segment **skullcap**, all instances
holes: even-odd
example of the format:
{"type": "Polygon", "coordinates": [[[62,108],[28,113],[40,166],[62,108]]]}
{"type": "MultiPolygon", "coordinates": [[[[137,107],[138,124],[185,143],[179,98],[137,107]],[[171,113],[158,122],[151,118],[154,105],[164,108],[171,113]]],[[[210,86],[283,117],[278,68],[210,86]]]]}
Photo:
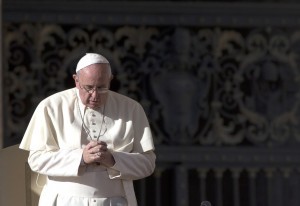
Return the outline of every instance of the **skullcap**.
{"type": "Polygon", "coordinates": [[[80,70],[90,65],[98,63],[105,63],[109,64],[109,61],[103,56],[99,54],[93,53],[86,53],[86,55],[81,58],[78,63],[76,69],[76,73],[80,70]]]}

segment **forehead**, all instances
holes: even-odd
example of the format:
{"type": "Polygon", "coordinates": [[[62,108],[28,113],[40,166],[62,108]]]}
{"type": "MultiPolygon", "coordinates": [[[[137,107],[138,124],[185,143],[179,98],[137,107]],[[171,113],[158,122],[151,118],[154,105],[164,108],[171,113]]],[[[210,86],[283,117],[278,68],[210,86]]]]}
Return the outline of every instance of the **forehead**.
{"type": "Polygon", "coordinates": [[[80,79],[91,80],[98,80],[109,79],[111,74],[110,66],[109,64],[105,64],[101,63],[102,64],[93,64],[86,67],[82,69],[78,72],[78,75],[80,79]]]}

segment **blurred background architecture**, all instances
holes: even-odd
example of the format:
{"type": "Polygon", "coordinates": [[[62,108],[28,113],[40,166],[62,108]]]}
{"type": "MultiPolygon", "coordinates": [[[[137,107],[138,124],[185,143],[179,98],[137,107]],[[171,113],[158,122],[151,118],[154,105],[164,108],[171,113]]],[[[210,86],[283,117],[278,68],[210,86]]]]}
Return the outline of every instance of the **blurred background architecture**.
{"type": "Polygon", "coordinates": [[[74,86],[72,78],[76,64],[80,57],[87,52],[100,52],[110,60],[115,78],[112,84],[112,90],[132,97],[142,104],[149,118],[156,144],[157,166],[155,173],[150,177],[135,183],[139,206],[198,206],[206,199],[214,206],[299,206],[300,172],[300,30],[300,4],[295,0],[237,1],[163,1],[119,1],[73,0],[69,1],[53,0],[2,0],[1,10],[1,45],[0,128],[1,148],[19,144],[31,116],[38,103],[48,95],[74,86]]]}

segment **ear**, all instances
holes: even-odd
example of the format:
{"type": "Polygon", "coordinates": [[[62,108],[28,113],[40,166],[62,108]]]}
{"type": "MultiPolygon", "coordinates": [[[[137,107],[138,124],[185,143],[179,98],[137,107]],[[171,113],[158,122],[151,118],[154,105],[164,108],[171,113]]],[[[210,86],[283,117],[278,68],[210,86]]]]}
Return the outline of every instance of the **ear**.
{"type": "Polygon", "coordinates": [[[73,74],[73,78],[76,84],[78,81],[78,76],[75,74],[73,74]]]}
{"type": "Polygon", "coordinates": [[[75,74],[73,74],[73,78],[75,83],[75,87],[79,87],[79,83],[78,76],[75,74]]]}

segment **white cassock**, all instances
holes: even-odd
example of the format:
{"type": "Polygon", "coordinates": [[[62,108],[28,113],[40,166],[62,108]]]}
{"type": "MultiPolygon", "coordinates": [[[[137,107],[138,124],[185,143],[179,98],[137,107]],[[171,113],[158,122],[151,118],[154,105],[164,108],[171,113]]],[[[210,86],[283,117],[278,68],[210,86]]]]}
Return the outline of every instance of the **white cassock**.
{"type": "MultiPolygon", "coordinates": [[[[90,205],[101,206],[136,206],[137,204],[133,186],[133,180],[144,178],[152,174],[155,168],[155,160],[154,145],[148,121],[144,111],[139,103],[127,97],[109,90],[109,92],[104,113],[104,119],[103,129],[99,140],[105,141],[112,153],[116,163],[113,167],[109,168],[96,164],[85,166],[80,166],[83,152],[83,148],[88,142],[89,137],[93,138],[97,138],[99,134],[99,128],[94,129],[84,130],[82,121],[86,121],[89,128],[93,125],[93,118],[88,116],[93,114],[80,101],[77,88],[73,88],[55,94],[45,99],[37,106],[20,145],[21,149],[30,151],[28,162],[32,170],[39,173],[47,176],[47,182],[43,189],[40,198],[39,206],[86,206],[90,205]]],[[[103,114],[96,112],[96,117],[103,114]]],[[[103,122],[96,118],[98,122],[103,122]]]]}

